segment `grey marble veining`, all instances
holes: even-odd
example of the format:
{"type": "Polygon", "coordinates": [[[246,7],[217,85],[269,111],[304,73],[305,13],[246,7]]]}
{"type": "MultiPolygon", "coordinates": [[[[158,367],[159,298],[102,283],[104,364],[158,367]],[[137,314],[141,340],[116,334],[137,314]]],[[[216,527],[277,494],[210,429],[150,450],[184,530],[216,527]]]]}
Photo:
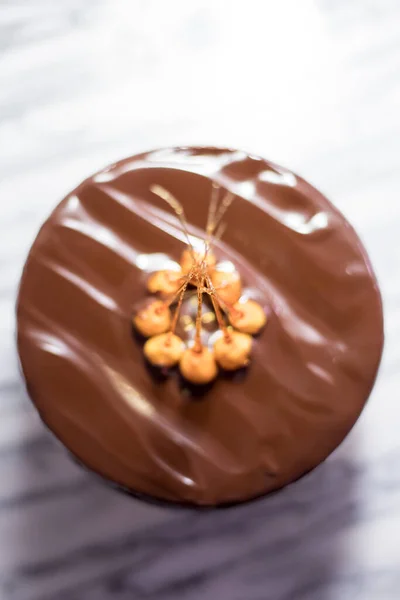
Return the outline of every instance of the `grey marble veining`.
{"type": "Polygon", "coordinates": [[[400,3],[396,0],[249,0],[245,3],[225,0],[84,0],[0,0],[0,482],[0,600],[129,600],[133,599],[312,600],[397,600],[400,596],[400,288],[399,279],[400,257],[400,3]],[[215,511],[179,510],[145,504],[116,492],[76,465],[44,428],[28,400],[20,378],[14,340],[14,304],[23,261],[40,224],[63,195],[94,170],[125,155],[154,147],[181,143],[229,145],[252,150],[294,169],[320,187],[356,226],[370,254],[382,288],[385,309],[386,345],[378,381],[363,415],[344,443],[322,466],[282,492],[241,507],[215,511]]]}

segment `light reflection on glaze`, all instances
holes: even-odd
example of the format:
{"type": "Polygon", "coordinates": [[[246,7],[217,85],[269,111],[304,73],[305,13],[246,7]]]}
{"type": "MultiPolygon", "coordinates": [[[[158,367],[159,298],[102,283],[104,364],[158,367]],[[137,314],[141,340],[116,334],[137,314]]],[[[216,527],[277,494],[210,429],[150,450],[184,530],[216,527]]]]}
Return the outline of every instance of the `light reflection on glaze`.
{"type": "Polygon", "coordinates": [[[291,229],[295,231],[304,235],[309,235],[319,230],[326,229],[328,226],[328,215],[324,212],[318,212],[309,219],[307,221],[301,213],[289,212],[285,219],[285,224],[291,229]]]}
{"type": "Polygon", "coordinates": [[[126,378],[120,373],[104,364],[105,370],[112,383],[118,391],[120,396],[129,406],[134,412],[137,412],[149,419],[156,417],[156,412],[152,404],[148,402],[146,398],[138,392],[126,378]]]}
{"type": "Polygon", "coordinates": [[[141,254],[137,256],[135,263],[138,268],[143,271],[147,273],[162,270],[169,270],[177,272],[181,271],[180,270],[180,266],[178,262],[171,259],[168,255],[161,253],[151,253],[149,254],[141,254]]]}
{"type": "Polygon", "coordinates": [[[288,172],[278,172],[274,170],[268,169],[261,172],[258,178],[261,181],[284,186],[295,187],[297,182],[296,176],[292,173],[288,172]]]}

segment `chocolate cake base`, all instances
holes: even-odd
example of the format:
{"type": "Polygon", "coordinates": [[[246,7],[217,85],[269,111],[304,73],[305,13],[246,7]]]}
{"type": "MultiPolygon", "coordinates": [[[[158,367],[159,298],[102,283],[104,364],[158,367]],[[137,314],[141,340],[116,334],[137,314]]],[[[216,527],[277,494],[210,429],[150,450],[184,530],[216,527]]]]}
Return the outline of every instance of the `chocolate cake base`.
{"type": "MultiPolygon", "coordinates": [[[[28,257],[22,277],[17,307],[19,356],[29,392],[43,420],[72,453],[87,467],[132,493],[169,501],[211,506],[245,501],[282,487],[316,466],[340,443],[356,421],[368,397],[376,375],[383,344],[382,308],[378,287],[363,246],[345,219],[320,193],[298,176],[272,163],[237,150],[209,148],[172,148],[146,153],[118,162],[86,180],[59,204],[40,231],[28,257]],[[269,314],[266,328],[254,339],[251,366],[232,375],[221,374],[213,384],[204,389],[186,385],[175,368],[166,375],[148,367],[143,357],[142,342],[131,330],[132,307],[145,299],[147,274],[178,261],[186,241],[175,215],[149,188],[156,183],[174,194],[185,208],[192,236],[203,237],[213,181],[236,196],[225,217],[227,231],[214,249],[218,259],[234,262],[242,278],[245,294],[259,302],[269,314]]],[[[185,300],[179,334],[189,340],[192,332],[186,326],[196,310],[190,298],[185,300]]],[[[205,327],[210,341],[216,328],[212,321],[205,327]]]]}

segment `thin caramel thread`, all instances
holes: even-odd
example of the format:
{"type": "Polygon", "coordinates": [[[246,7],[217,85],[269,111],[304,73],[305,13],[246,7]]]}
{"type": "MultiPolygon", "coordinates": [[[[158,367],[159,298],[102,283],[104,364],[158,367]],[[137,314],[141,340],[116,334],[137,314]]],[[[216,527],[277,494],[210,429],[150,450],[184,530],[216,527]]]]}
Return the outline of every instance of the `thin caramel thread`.
{"type": "Polygon", "coordinates": [[[183,282],[180,286],[176,292],[174,292],[167,297],[164,301],[164,305],[167,307],[174,303],[174,302],[181,292],[184,287],[186,289],[187,286],[190,282],[192,276],[190,271],[189,275],[180,277],[180,279],[184,281],[183,282]]]}
{"type": "Polygon", "coordinates": [[[219,205],[217,210],[217,205],[218,193],[220,188],[217,184],[213,184],[213,187],[208,216],[206,231],[207,235],[205,243],[205,247],[204,262],[207,256],[207,255],[213,244],[219,240],[220,240],[226,228],[226,224],[221,222],[224,215],[234,200],[234,196],[231,192],[227,192],[219,205]]]}
{"type": "Polygon", "coordinates": [[[190,240],[188,229],[187,222],[184,210],[182,205],[171,193],[161,186],[157,185],[150,186],[150,191],[162,199],[173,209],[179,220],[181,224],[184,235],[185,235],[192,258],[195,262],[195,256],[194,249],[190,240]]]}
{"type": "Polygon", "coordinates": [[[234,195],[230,192],[227,192],[227,193],[222,200],[219,206],[215,219],[213,232],[215,232],[220,224],[221,226],[221,221],[226,212],[232,203],[234,199],[234,195]]]}
{"type": "Polygon", "coordinates": [[[215,218],[217,206],[218,197],[219,193],[219,187],[216,183],[212,183],[212,190],[208,213],[206,229],[205,251],[204,258],[204,263],[206,260],[206,258],[211,246],[211,241],[215,228],[215,218]]]}
{"type": "Polygon", "coordinates": [[[185,282],[185,283],[180,293],[180,295],[177,306],[175,310],[174,316],[172,321],[170,333],[174,335],[179,315],[184,297],[186,289],[188,282],[185,282]]]}
{"type": "Polygon", "coordinates": [[[169,333],[167,344],[170,344],[172,336],[175,332],[180,311],[187,287],[191,280],[193,276],[193,267],[185,278],[184,276],[185,281],[184,282],[178,291],[169,302],[168,306],[173,302],[175,298],[179,295],[179,299],[174,315],[169,333]]]}
{"type": "Polygon", "coordinates": [[[194,351],[200,353],[202,349],[201,335],[202,321],[202,299],[204,280],[204,276],[200,281],[198,287],[197,293],[198,299],[197,311],[196,320],[196,329],[194,347],[194,351]]]}
{"type": "Polygon", "coordinates": [[[225,231],[226,227],[226,223],[225,222],[221,222],[213,238],[213,243],[214,243],[220,240],[225,231]]]}
{"type": "Polygon", "coordinates": [[[207,223],[206,227],[206,231],[208,238],[210,238],[215,228],[214,224],[215,222],[215,217],[216,213],[217,203],[219,192],[219,188],[218,184],[214,183],[212,185],[212,190],[210,203],[208,213],[207,223]]]}
{"type": "Polygon", "coordinates": [[[211,299],[217,319],[218,324],[224,336],[226,342],[231,342],[231,336],[227,328],[222,315],[218,302],[216,293],[210,277],[207,274],[206,278],[206,282],[209,290],[208,292],[211,298],[211,299]]]}

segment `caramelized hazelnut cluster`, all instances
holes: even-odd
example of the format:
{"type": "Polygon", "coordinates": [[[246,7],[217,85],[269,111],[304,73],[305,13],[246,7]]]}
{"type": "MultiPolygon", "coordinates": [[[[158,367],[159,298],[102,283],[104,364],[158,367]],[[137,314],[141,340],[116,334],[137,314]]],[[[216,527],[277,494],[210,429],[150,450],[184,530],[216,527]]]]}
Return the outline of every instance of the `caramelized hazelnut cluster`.
{"type": "Polygon", "coordinates": [[[149,362],[159,367],[172,367],[178,364],[181,373],[189,382],[200,385],[210,383],[218,375],[218,366],[227,371],[233,371],[246,366],[249,362],[252,345],[252,336],[258,333],[266,323],[266,315],[260,304],[250,299],[241,299],[242,289],[241,280],[237,271],[224,272],[216,263],[215,255],[209,250],[206,256],[184,250],[180,263],[181,271],[159,271],[151,274],[146,285],[152,294],[158,294],[159,298],[155,297],[134,315],[133,320],[134,326],[143,336],[148,338],[144,345],[144,354],[149,362]],[[175,333],[183,298],[189,286],[197,288],[198,306],[196,321],[196,333],[194,342],[190,347],[175,333]],[[221,334],[211,347],[203,345],[201,339],[202,315],[202,294],[207,294],[211,299],[221,334]]]}
{"type": "Polygon", "coordinates": [[[218,366],[227,371],[233,371],[246,366],[249,362],[252,345],[252,336],[258,333],[266,323],[266,316],[262,307],[254,300],[242,298],[242,285],[240,275],[229,262],[229,269],[226,263],[217,264],[216,257],[212,250],[213,243],[221,237],[224,226],[221,219],[233,200],[233,194],[227,193],[218,203],[219,187],[213,184],[203,250],[199,251],[193,248],[188,231],[186,219],[182,205],[172,194],[157,184],[150,188],[151,192],[163,200],[173,209],[179,220],[188,244],[181,257],[179,271],[163,270],[151,274],[147,283],[148,291],[155,295],[147,305],[133,315],[133,325],[147,340],[144,345],[144,354],[150,363],[159,367],[172,367],[178,364],[182,376],[191,383],[202,385],[207,384],[214,380],[218,373],[218,366]],[[197,292],[197,311],[193,344],[188,345],[175,333],[183,300],[189,287],[195,288],[197,292]],[[220,335],[210,348],[202,343],[202,299],[204,294],[209,295],[220,331],[220,335]]]}

